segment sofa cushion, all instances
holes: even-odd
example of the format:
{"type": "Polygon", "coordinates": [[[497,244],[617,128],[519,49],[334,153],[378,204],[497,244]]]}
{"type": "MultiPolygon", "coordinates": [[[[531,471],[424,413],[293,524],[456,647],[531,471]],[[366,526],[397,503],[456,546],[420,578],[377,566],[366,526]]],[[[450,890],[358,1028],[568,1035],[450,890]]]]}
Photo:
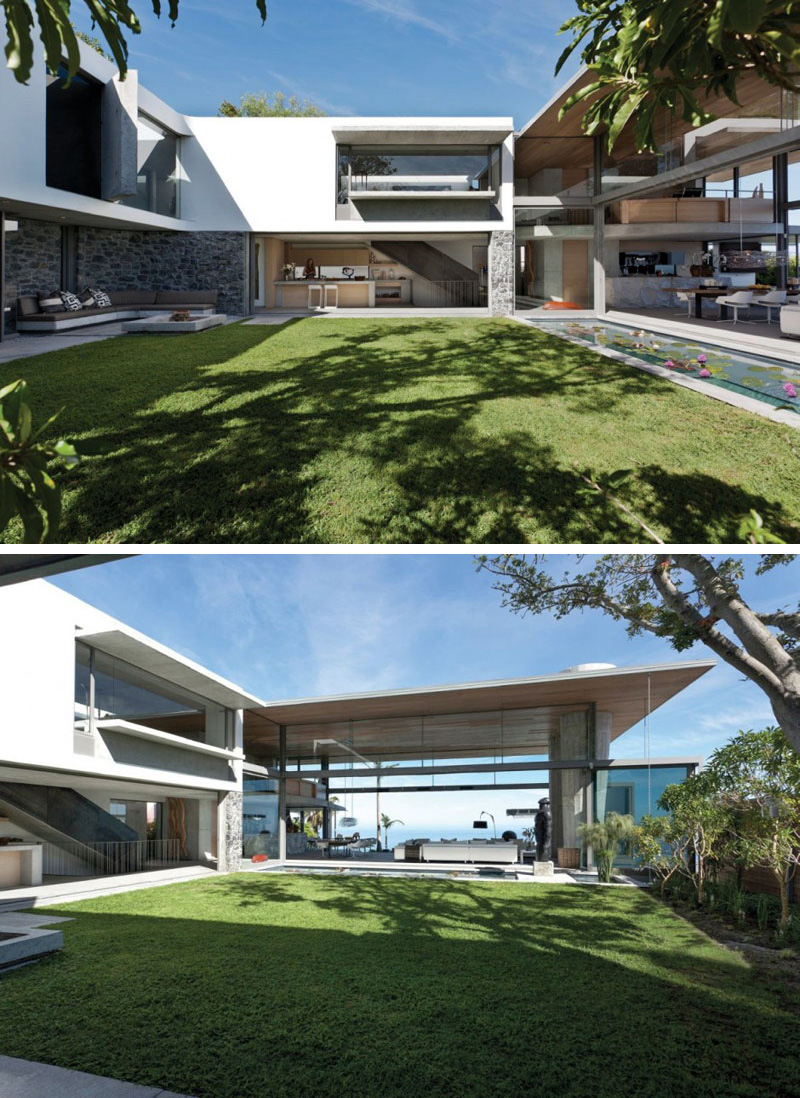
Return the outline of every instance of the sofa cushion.
{"type": "Polygon", "coordinates": [[[27,295],[17,298],[17,314],[20,316],[27,316],[37,314],[40,312],[37,296],[32,295],[27,295]]]}
{"type": "Polygon", "coordinates": [[[112,304],[129,306],[134,305],[151,305],[155,303],[157,294],[153,291],[131,290],[108,291],[108,295],[112,304]]]}
{"type": "Polygon", "coordinates": [[[94,307],[96,303],[93,293],[89,288],[85,288],[78,296],[84,309],[88,309],[94,307]]]}
{"type": "Polygon", "coordinates": [[[212,306],[217,304],[218,290],[190,290],[188,291],[160,291],[156,294],[155,305],[197,305],[212,306]]]}
{"type": "Polygon", "coordinates": [[[55,290],[47,294],[42,294],[38,295],[38,311],[45,313],[55,313],[64,312],[64,304],[59,291],[55,290]]]}
{"type": "Polygon", "coordinates": [[[73,293],[69,291],[61,291],[61,297],[65,309],[69,312],[79,312],[83,306],[81,300],[73,293]]]}

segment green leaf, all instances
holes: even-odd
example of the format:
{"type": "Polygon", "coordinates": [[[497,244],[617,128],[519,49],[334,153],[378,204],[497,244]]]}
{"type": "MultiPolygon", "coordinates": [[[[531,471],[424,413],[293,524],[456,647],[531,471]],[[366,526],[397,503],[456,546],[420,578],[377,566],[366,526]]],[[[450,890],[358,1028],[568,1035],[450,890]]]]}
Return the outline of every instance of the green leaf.
{"type": "Polygon", "coordinates": [[[26,85],[30,77],[33,64],[33,41],[32,37],[33,15],[26,0],[4,0],[4,6],[7,40],[5,51],[7,67],[11,69],[17,82],[26,85]]]}
{"type": "Polygon", "coordinates": [[[766,14],[766,0],[728,0],[727,8],[728,16],[728,21],[734,30],[743,34],[754,34],[759,28],[766,14]]]}

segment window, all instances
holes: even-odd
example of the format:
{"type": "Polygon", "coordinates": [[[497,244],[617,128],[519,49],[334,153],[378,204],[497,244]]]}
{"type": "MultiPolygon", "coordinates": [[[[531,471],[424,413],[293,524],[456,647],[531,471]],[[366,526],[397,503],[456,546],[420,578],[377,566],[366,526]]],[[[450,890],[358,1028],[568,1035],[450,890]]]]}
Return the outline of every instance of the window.
{"type": "Polygon", "coordinates": [[[101,197],[101,116],[102,84],[79,73],[67,84],[67,70],[62,66],[56,75],[48,74],[46,93],[46,182],[48,186],[96,198],[101,197]]]}
{"type": "Polygon", "coordinates": [[[426,147],[338,146],[338,205],[345,205],[350,198],[364,192],[472,192],[476,191],[497,192],[500,185],[501,150],[499,146],[430,146],[426,147]]]}
{"type": "Polygon", "coordinates": [[[89,731],[93,721],[115,718],[196,741],[229,748],[233,746],[235,718],[234,711],[182,689],[128,663],[78,643],[76,647],[75,700],[74,710],[76,725],[81,731],[89,731]]]}
{"type": "Polygon", "coordinates": [[[179,217],[179,139],[176,135],[145,115],[139,114],[137,129],[137,193],[122,200],[124,205],[171,217],[179,217]]]}

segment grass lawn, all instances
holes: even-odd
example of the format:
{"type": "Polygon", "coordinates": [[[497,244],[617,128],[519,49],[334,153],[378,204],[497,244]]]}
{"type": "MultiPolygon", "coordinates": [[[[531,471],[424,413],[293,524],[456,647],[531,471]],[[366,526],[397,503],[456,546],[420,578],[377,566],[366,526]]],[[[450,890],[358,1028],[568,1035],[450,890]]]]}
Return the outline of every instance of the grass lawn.
{"type": "Polygon", "coordinates": [[[756,1098],[800,1095],[797,1053],[798,994],[778,986],[647,895],[631,890],[473,882],[241,875],[85,901],[47,910],[70,916],[63,954],[1,977],[0,1053],[48,1062],[209,1098],[304,1098],[308,1096],[513,1098],[533,1093],[561,1098],[756,1098]]]}
{"type": "Polygon", "coordinates": [[[736,542],[739,520],[753,507],[786,542],[800,541],[799,436],[784,428],[510,321],[479,319],[302,320],[280,327],[235,325],[190,336],[128,336],[7,364],[0,369],[0,384],[21,376],[29,382],[36,423],[63,405],[57,434],[97,440],[105,451],[69,475],[61,540],[75,542],[218,542],[337,543],[614,542],[643,540],[644,535],[618,508],[587,489],[578,471],[589,468],[596,476],[631,467],[635,474],[617,493],[668,542],[736,542]]]}

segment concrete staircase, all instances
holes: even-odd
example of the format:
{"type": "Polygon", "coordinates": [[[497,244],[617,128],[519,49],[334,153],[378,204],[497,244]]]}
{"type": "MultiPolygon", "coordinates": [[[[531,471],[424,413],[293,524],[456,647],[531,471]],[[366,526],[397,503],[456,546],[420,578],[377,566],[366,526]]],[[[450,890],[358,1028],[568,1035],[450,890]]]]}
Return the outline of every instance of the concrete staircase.
{"type": "Polygon", "coordinates": [[[430,282],[458,284],[442,286],[442,304],[476,306],[480,304],[479,293],[479,274],[432,245],[422,241],[372,240],[374,248],[430,282]]]}
{"type": "Polygon", "coordinates": [[[85,863],[87,871],[94,873],[109,872],[114,861],[113,854],[103,853],[115,848],[99,848],[92,844],[138,842],[138,835],[134,830],[73,789],[64,787],[37,786],[20,783],[4,783],[0,784],[0,813],[44,841],[55,844],[70,844],[71,855],[85,863]]]}

